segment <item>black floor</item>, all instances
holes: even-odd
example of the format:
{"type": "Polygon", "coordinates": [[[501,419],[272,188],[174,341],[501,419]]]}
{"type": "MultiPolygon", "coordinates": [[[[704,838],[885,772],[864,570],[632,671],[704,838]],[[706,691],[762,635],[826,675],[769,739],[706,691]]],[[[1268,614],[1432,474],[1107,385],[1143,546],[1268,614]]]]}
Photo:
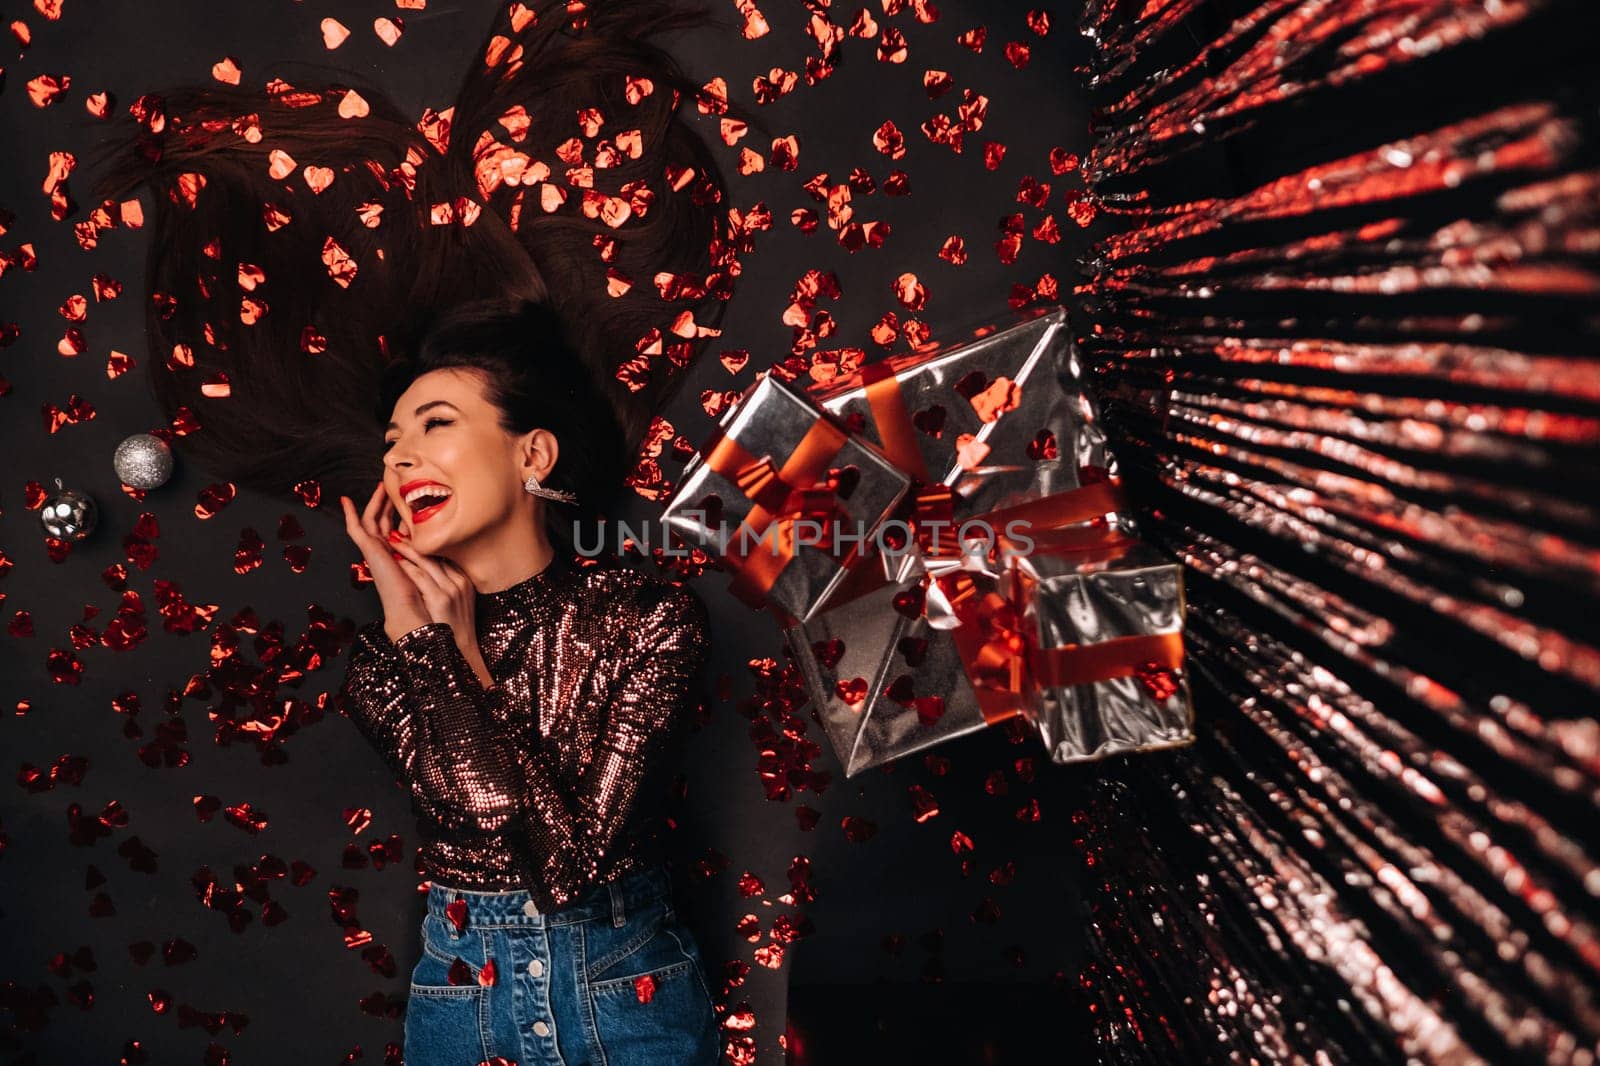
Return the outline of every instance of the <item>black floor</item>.
{"type": "Polygon", "coordinates": [[[902,1063],[1007,1066],[1012,1064],[1087,1063],[1095,1061],[1081,1008],[1066,983],[914,983],[791,986],[788,1005],[787,1066],[851,1066],[856,1063],[889,1066],[902,1063]]]}

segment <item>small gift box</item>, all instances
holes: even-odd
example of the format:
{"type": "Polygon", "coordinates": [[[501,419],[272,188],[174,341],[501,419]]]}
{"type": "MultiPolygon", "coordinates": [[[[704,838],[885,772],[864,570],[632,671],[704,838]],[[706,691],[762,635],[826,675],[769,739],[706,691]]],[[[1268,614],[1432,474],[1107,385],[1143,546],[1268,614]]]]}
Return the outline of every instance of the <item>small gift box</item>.
{"type": "Polygon", "coordinates": [[[692,542],[723,557],[736,573],[730,589],[748,604],[775,608],[787,624],[811,618],[853,567],[877,566],[871,534],[904,495],[910,480],[879,453],[851,435],[807,399],[768,372],[723,416],[711,437],[691,461],[664,512],[666,526],[692,542]]]}
{"type": "Polygon", "coordinates": [[[945,557],[930,572],[919,564],[914,577],[894,583],[877,574],[875,586],[785,631],[808,692],[848,778],[870,768],[1021,714],[1025,650],[1017,611],[1000,593],[1001,575],[987,562],[976,538],[960,554],[945,557]]]}
{"type": "Polygon", "coordinates": [[[1077,543],[1051,542],[1049,533],[1029,553],[1009,558],[1005,571],[1006,595],[1018,605],[1028,642],[1029,694],[1027,712],[1055,763],[1085,762],[1117,754],[1183,746],[1194,741],[1194,716],[1183,661],[1182,626],[1184,610],[1182,566],[1152,549],[1113,533],[1097,543],[1079,537],[1077,543]]]}
{"type": "Polygon", "coordinates": [[[924,351],[886,358],[807,390],[819,405],[879,450],[917,482],[950,487],[957,521],[994,508],[1004,500],[1071,490],[1081,485],[1080,474],[1096,481],[1115,472],[1094,411],[1083,391],[1072,352],[1065,307],[1030,311],[1030,317],[1005,325],[989,324],[972,331],[973,336],[924,351]]]}

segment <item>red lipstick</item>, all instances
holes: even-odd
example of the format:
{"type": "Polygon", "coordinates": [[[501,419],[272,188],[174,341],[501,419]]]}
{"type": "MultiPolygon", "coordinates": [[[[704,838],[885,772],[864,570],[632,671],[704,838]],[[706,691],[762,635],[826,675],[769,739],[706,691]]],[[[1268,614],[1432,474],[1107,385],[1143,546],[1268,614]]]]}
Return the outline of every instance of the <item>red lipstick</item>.
{"type": "Polygon", "coordinates": [[[411,516],[411,521],[414,526],[423,522],[434,515],[450,502],[451,497],[415,512],[411,516]]]}
{"type": "MultiPolygon", "coordinates": [[[[412,512],[410,518],[412,525],[418,524],[437,513],[453,497],[453,493],[439,502],[412,512]]],[[[402,484],[399,491],[402,498],[416,489],[429,486],[437,486],[448,491],[448,486],[431,479],[416,479],[402,484]]]]}

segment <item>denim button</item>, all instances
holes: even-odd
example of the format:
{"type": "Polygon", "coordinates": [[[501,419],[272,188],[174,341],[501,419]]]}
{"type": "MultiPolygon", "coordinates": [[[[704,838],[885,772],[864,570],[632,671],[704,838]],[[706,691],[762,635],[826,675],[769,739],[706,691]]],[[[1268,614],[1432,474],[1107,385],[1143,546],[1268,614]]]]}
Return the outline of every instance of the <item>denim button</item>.
{"type": "Polygon", "coordinates": [[[529,963],[528,968],[529,973],[536,978],[542,976],[544,969],[544,965],[540,959],[536,958],[529,963]]]}
{"type": "Polygon", "coordinates": [[[548,1036],[550,1032],[550,1027],[542,1020],[534,1023],[532,1028],[535,1033],[542,1037],[548,1036]]]}
{"type": "Polygon", "coordinates": [[[529,900],[524,905],[523,910],[526,916],[536,916],[539,912],[536,904],[533,900],[529,900]]]}

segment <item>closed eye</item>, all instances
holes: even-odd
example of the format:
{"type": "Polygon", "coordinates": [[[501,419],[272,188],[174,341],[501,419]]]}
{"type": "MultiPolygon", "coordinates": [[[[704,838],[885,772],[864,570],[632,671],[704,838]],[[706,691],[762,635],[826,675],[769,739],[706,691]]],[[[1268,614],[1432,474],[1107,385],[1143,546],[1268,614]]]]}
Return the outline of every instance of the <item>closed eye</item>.
{"type": "MultiPolygon", "coordinates": [[[[453,424],[454,419],[448,419],[435,416],[425,420],[424,425],[424,431],[425,433],[436,424],[443,425],[453,424]]],[[[388,440],[384,442],[383,451],[387,452],[396,440],[388,440]]]]}

